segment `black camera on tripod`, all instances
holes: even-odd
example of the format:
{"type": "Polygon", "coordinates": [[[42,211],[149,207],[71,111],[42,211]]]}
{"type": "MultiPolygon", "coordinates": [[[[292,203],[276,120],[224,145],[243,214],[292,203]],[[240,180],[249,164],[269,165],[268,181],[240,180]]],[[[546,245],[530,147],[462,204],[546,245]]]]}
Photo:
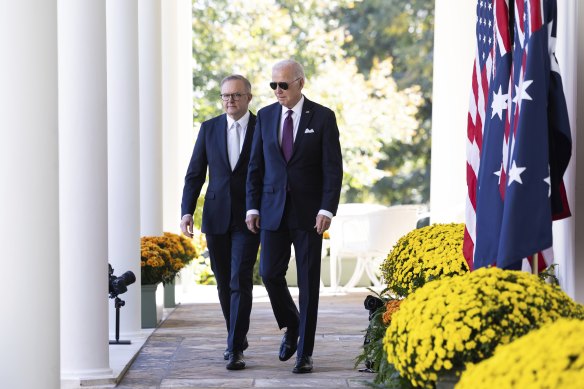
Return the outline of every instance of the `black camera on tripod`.
{"type": "MultiPolygon", "coordinates": [[[[366,332],[364,342],[364,346],[371,342],[370,335],[372,323],[371,322],[376,311],[380,308],[384,306],[384,301],[378,297],[370,295],[368,295],[364,301],[364,305],[365,309],[369,311],[369,325],[366,332]]],[[[361,369],[358,371],[367,372],[375,372],[374,362],[368,359],[364,361],[366,367],[365,369],[361,369]]]]}
{"type": "Polygon", "coordinates": [[[118,295],[127,292],[127,286],[132,284],[136,281],[136,277],[132,271],[127,271],[119,277],[113,275],[114,270],[108,262],[109,270],[109,298],[115,299],[116,319],[116,327],[115,340],[110,340],[108,344],[131,344],[130,340],[119,340],[120,312],[121,307],[125,306],[125,301],[119,298],[118,295]]]}
{"type": "Polygon", "coordinates": [[[127,290],[127,286],[132,284],[136,281],[136,277],[132,271],[128,271],[118,277],[113,275],[114,270],[108,262],[109,270],[109,298],[116,298],[120,294],[124,294],[127,290]]]}

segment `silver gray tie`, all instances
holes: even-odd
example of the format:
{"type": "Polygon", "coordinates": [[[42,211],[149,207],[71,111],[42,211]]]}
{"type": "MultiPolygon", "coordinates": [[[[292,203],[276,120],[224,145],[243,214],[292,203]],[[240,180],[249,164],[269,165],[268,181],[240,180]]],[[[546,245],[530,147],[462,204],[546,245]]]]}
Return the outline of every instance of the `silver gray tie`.
{"type": "Polygon", "coordinates": [[[233,171],[238,161],[240,151],[240,125],[238,122],[234,122],[234,123],[228,131],[228,151],[230,164],[233,171]]]}

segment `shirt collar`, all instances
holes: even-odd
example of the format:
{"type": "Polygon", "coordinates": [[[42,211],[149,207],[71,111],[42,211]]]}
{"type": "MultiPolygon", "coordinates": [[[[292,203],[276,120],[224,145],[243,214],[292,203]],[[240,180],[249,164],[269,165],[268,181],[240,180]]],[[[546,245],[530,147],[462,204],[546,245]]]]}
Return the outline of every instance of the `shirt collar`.
{"type": "MultiPolygon", "coordinates": [[[[304,96],[303,94],[301,98],[299,101],[292,109],[292,112],[293,110],[295,116],[297,115],[301,115],[303,105],[304,101],[304,96]]],[[[282,117],[284,117],[284,116],[289,109],[289,108],[286,107],[282,105],[282,117]]]]}
{"type": "MultiPolygon", "coordinates": [[[[250,115],[249,109],[237,122],[239,123],[242,129],[246,129],[249,121],[250,115]]],[[[235,121],[235,120],[228,115],[226,115],[227,121],[227,129],[231,128],[235,121]]]]}

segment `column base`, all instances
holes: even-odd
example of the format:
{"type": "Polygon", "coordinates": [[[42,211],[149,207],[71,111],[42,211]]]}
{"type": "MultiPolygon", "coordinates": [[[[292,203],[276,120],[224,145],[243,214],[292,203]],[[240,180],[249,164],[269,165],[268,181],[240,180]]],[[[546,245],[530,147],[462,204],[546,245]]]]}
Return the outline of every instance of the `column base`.
{"type": "Polygon", "coordinates": [[[109,368],[102,369],[94,369],[74,371],[65,372],[61,371],[61,389],[69,389],[90,386],[103,386],[116,384],[116,377],[114,377],[113,370],[109,368]]]}

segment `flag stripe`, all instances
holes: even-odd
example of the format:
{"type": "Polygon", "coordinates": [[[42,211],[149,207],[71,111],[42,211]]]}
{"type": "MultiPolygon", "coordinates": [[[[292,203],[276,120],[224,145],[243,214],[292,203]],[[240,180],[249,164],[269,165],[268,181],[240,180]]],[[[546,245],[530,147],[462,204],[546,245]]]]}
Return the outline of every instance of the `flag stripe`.
{"type": "Polygon", "coordinates": [[[510,51],[512,47],[511,46],[511,38],[509,32],[509,13],[508,4],[506,0],[497,0],[495,3],[495,7],[496,21],[497,27],[496,36],[499,42],[499,50],[501,50],[501,56],[510,51]]]}
{"type": "Polygon", "coordinates": [[[466,223],[463,252],[471,268],[494,265],[505,268],[518,268],[535,252],[541,252],[538,270],[550,263],[552,235],[551,231],[552,209],[549,193],[553,193],[561,200],[562,176],[570,159],[571,141],[567,111],[554,51],[555,38],[556,0],[478,0],[477,5],[477,18],[476,35],[477,41],[467,124],[467,176],[466,223]],[[548,55],[551,62],[541,61],[542,56],[548,55]]]}

